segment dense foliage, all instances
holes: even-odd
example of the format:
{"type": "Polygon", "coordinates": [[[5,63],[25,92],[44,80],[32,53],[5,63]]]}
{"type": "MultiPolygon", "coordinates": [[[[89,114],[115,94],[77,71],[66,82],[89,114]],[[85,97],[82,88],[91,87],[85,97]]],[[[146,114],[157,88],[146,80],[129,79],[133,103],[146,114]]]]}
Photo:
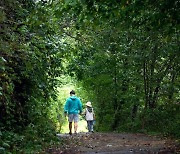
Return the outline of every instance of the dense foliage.
{"type": "Polygon", "coordinates": [[[138,130],[159,132],[179,136],[179,116],[180,107],[179,100],[180,92],[179,88],[180,72],[180,67],[179,63],[180,59],[179,45],[179,1],[152,1],[148,0],[144,1],[123,1],[71,1],[65,2],[64,10],[68,11],[68,15],[72,16],[74,23],[69,31],[76,27],[77,36],[82,36],[77,39],[78,45],[74,52],[75,53],[69,68],[71,74],[73,75],[72,70],[86,89],[94,91],[94,103],[97,108],[98,129],[109,131],[115,130],[120,131],[138,130]]]}
{"type": "Polygon", "coordinates": [[[160,132],[180,137],[180,86],[180,82],[179,21],[179,12],[180,4],[178,0],[147,0],[143,1],[137,0],[111,0],[98,1],[96,0],[44,0],[40,1],[32,0],[1,0],[0,3],[0,114],[0,152],[7,150],[13,152],[19,152],[22,147],[29,148],[30,151],[35,148],[39,150],[41,145],[54,139],[54,132],[58,129],[56,126],[60,121],[59,128],[63,120],[61,114],[62,104],[57,98],[57,87],[65,84],[58,78],[63,74],[68,74],[73,77],[76,77],[80,84],[78,84],[83,90],[81,91],[85,98],[92,100],[96,110],[97,120],[97,130],[102,131],[137,131],[160,132]]]}
{"type": "Polygon", "coordinates": [[[39,149],[43,142],[48,142],[54,139],[58,114],[60,102],[57,102],[56,89],[58,84],[57,77],[62,73],[62,68],[63,46],[60,50],[60,43],[57,39],[60,34],[57,28],[57,24],[49,6],[49,4],[43,2],[38,4],[31,0],[2,0],[0,3],[0,31],[1,35],[0,40],[0,130],[0,135],[1,139],[0,143],[2,151],[7,150],[18,152],[18,147],[25,148],[29,148],[30,151],[35,148],[39,149]],[[40,146],[34,147],[36,145],[40,146]]]}

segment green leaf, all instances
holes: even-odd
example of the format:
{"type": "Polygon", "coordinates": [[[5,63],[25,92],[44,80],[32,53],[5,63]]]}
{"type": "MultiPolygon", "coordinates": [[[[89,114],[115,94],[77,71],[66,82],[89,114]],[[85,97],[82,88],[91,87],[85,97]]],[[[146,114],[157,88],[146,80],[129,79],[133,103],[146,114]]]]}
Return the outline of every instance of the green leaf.
{"type": "Polygon", "coordinates": [[[5,154],[5,148],[4,147],[0,147],[0,153],[5,154]]]}
{"type": "Polygon", "coordinates": [[[2,146],[6,148],[9,148],[11,146],[8,144],[9,143],[3,142],[2,146]]]}

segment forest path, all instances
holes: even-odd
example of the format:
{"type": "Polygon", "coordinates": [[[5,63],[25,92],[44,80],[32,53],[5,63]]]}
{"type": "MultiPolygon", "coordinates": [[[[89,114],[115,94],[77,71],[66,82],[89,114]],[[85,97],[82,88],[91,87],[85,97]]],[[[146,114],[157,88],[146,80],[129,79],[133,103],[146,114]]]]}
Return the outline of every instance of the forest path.
{"type": "Polygon", "coordinates": [[[60,154],[79,154],[83,153],[88,154],[170,154],[179,153],[179,145],[172,140],[143,134],[121,133],[79,133],[76,135],[74,134],[71,136],[67,134],[58,134],[58,136],[62,142],[62,145],[59,147],[54,147],[47,149],[45,153],[60,154]]]}

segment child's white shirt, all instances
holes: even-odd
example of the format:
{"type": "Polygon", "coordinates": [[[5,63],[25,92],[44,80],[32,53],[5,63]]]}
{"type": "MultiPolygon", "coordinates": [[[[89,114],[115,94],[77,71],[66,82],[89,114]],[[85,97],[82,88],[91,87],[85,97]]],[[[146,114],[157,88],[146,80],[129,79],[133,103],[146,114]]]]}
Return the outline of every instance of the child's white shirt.
{"type": "Polygon", "coordinates": [[[87,121],[92,120],[94,120],[94,112],[92,107],[92,112],[89,112],[87,108],[85,110],[85,117],[87,121]]]}

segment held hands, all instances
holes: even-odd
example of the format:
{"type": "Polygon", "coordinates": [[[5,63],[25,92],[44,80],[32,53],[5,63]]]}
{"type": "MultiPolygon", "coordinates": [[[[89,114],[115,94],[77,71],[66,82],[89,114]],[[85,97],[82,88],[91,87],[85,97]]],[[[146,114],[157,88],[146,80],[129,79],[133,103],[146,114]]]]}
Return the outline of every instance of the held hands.
{"type": "Polygon", "coordinates": [[[96,120],[96,117],[94,113],[93,115],[93,119],[96,120]]]}

